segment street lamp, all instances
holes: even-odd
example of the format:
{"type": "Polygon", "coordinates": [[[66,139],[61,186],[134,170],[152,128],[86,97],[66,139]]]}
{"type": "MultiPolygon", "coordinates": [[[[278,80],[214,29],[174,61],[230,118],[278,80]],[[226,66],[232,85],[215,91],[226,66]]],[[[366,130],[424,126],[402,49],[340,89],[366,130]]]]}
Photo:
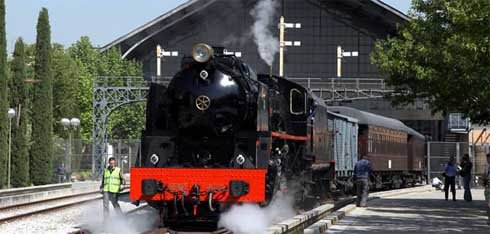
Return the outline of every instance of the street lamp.
{"type": "Polygon", "coordinates": [[[11,108],[8,109],[9,128],[9,140],[8,159],[8,168],[7,188],[10,188],[11,166],[11,150],[12,126],[12,118],[14,118],[16,114],[15,109],[11,108]]]}
{"type": "Polygon", "coordinates": [[[69,175],[71,174],[71,151],[72,153],[71,146],[72,138],[71,134],[71,130],[73,129],[77,129],[80,125],[80,120],[77,118],[73,118],[69,119],[67,118],[63,118],[61,119],[61,123],[66,131],[67,130],[68,130],[68,134],[69,136],[67,144],[65,147],[65,154],[66,174],[69,175]]]}

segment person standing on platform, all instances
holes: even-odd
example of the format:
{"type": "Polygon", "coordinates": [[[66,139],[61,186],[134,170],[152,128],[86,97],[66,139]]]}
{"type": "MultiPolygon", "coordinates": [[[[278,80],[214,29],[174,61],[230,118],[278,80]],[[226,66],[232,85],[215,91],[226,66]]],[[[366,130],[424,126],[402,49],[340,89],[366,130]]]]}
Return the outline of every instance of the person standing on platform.
{"type": "Polygon", "coordinates": [[[367,160],[365,155],[361,155],[361,157],[359,161],[355,164],[354,173],[354,177],[356,185],[356,206],[361,207],[366,207],[367,205],[367,200],[369,192],[369,179],[372,172],[371,163],[367,160]]]}
{"type": "Polygon", "coordinates": [[[57,172],[56,173],[58,177],[58,183],[64,183],[65,181],[66,173],[66,169],[64,163],[63,163],[57,168],[57,172]]]}
{"type": "Polygon", "coordinates": [[[118,195],[121,190],[124,183],[120,168],[116,166],[116,161],[114,157],[110,157],[109,160],[109,165],[104,171],[100,188],[103,192],[103,197],[104,219],[108,218],[109,212],[109,201],[111,202],[117,214],[121,215],[122,213],[121,209],[118,203],[118,195]]]}
{"type": "Polygon", "coordinates": [[[486,174],[484,178],[485,192],[484,191],[485,196],[487,213],[488,219],[487,223],[490,227],[490,154],[488,154],[486,155],[487,163],[487,170],[486,174]]]}
{"type": "Polygon", "coordinates": [[[472,162],[471,162],[468,154],[464,154],[460,165],[462,169],[460,173],[463,178],[464,192],[464,200],[469,202],[472,201],[472,196],[470,188],[470,186],[472,178],[472,174],[471,174],[473,166],[472,162]]]}
{"type": "Polygon", "coordinates": [[[444,186],[445,194],[445,199],[447,202],[448,198],[448,194],[449,186],[451,187],[452,197],[453,197],[453,201],[456,201],[456,199],[455,178],[457,174],[457,169],[454,157],[452,156],[451,156],[449,161],[445,168],[444,172],[445,182],[444,186]]]}

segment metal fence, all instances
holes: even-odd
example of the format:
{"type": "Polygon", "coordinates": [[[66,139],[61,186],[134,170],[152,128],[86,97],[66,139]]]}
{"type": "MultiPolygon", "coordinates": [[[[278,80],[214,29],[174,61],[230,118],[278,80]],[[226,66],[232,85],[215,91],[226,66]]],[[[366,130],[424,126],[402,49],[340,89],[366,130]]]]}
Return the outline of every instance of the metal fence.
{"type": "MultiPolygon", "coordinates": [[[[475,166],[475,157],[473,157],[473,146],[466,142],[427,142],[427,171],[430,179],[437,177],[441,180],[445,179],[441,176],[451,156],[453,156],[458,164],[460,161],[464,154],[469,154],[471,161],[472,159],[475,166]]],[[[463,184],[460,178],[455,182],[457,182],[458,188],[463,184]]],[[[476,169],[473,167],[473,171],[476,169]]]]}
{"type": "MultiPolygon", "coordinates": [[[[93,146],[93,142],[89,141],[83,141],[79,139],[74,139],[70,142],[65,139],[55,139],[54,156],[54,161],[53,166],[54,172],[54,181],[58,179],[57,171],[64,163],[66,170],[66,179],[80,181],[92,179],[92,170],[93,160],[92,156],[93,146]]],[[[123,174],[127,174],[136,163],[140,142],[139,140],[117,139],[119,140],[108,140],[106,153],[104,156],[104,161],[107,162],[108,158],[112,157],[116,158],[117,166],[121,168],[123,174]]]]}

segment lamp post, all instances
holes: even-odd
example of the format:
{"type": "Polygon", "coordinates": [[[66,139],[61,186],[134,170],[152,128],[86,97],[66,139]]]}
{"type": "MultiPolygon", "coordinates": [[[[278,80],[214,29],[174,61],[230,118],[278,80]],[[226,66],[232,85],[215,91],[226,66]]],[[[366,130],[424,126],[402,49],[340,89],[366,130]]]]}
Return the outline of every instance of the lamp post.
{"type": "Polygon", "coordinates": [[[77,118],[73,118],[69,119],[67,118],[63,118],[61,119],[61,123],[66,131],[67,129],[68,131],[68,141],[66,144],[65,151],[66,173],[68,176],[71,175],[71,151],[72,153],[71,147],[72,139],[71,132],[72,128],[74,130],[78,128],[80,124],[80,120],[77,118]]]}
{"type": "Polygon", "coordinates": [[[9,135],[8,139],[9,143],[8,154],[8,167],[7,184],[7,188],[10,188],[11,166],[11,150],[12,126],[12,118],[14,118],[16,114],[15,109],[11,108],[8,109],[9,128],[9,135]]]}

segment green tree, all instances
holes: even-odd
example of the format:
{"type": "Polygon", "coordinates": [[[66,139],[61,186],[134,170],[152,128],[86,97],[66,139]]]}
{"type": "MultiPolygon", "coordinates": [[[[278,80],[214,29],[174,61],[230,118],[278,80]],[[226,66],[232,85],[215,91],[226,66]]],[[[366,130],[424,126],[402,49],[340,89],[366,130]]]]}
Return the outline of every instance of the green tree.
{"type": "Polygon", "coordinates": [[[472,0],[414,0],[410,15],[411,21],[402,27],[397,36],[378,42],[371,58],[382,74],[386,75],[388,84],[395,87],[397,93],[392,100],[394,104],[404,104],[412,102],[418,98],[426,100],[434,112],[461,112],[468,116],[475,123],[488,123],[490,119],[490,95],[486,89],[490,84],[490,1],[472,0]]]}
{"type": "Polygon", "coordinates": [[[7,170],[6,163],[7,165],[8,145],[7,143],[8,139],[8,122],[7,111],[8,107],[7,84],[8,80],[7,71],[7,60],[6,41],[5,18],[5,0],[0,0],[0,187],[5,184],[7,175],[7,170]]]}
{"type": "Polygon", "coordinates": [[[78,88],[76,99],[77,97],[80,113],[80,121],[81,119],[80,134],[82,139],[87,141],[92,138],[93,120],[93,110],[92,104],[93,82],[98,73],[97,71],[99,60],[99,53],[96,48],[93,47],[88,37],[84,36],[67,50],[69,55],[73,58],[79,69],[78,82],[79,90],[78,88]]]}
{"type": "Polygon", "coordinates": [[[25,54],[25,49],[23,40],[20,37],[16,42],[11,65],[11,82],[9,83],[10,99],[10,106],[16,109],[16,116],[13,120],[12,127],[12,164],[11,168],[12,172],[11,181],[13,187],[21,187],[29,185],[29,159],[27,139],[27,123],[28,115],[27,88],[25,84],[26,73],[25,54]]]}
{"type": "Polygon", "coordinates": [[[60,44],[54,44],[52,52],[53,84],[53,128],[56,135],[63,138],[67,138],[68,134],[67,132],[60,123],[61,118],[79,118],[79,108],[77,96],[79,89],[78,81],[79,73],[77,64],[70,56],[60,44]]]}
{"type": "MultiPolygon", "coordinates": [[[[145,103],[133,103],[122,106],[111,113],[108,123],[107,134],[108,139],[139,139],[145,122],[145,103]]],[[[142,74],[142,65],[134,61],[121,59],[121,51],[117,48],[113,48],[101,54],[101,58],[99,70],[99,76],[117,77],[108,83],[115,86],[120,85],[125,85],[122,79],[116,79],[119,77],[140,77],[142,74]]]]}
{"type": "Polygon", "coordinates": [[[57,142],[63,144],[55,144],[54,155],[54,165],[60,165],[63,161],[68,169],[74,168],[75,170],[79,168],[81,160],[78,154],[74,154],[68,153],[72,160],[66,161],[65,155],[69,149],[73,152],[79,152],[81,147],[78,140],[80,136],[78,129],[68,129],[61,124],[61,118],[76,118],[80,119],[79,103],[77,97],[79,90],[79,69],[78,65],[67,52],[61,44],[53,44],[52,52],[53,84],[53,126],[54,134],[58,137],[57,142]],[[69,133],[75,141],[69,142],[69,133]],[[72,147],[67,147],[69,143],[72,147]],[[67,167],[69,163],[71,167],[67,167]]]}
{"type": "MultiPolygon", "coordinates": [[[[93,126],[93,116],[92,97],[93,81],[101,77],[107,77],[109,85],[123,85],[123,79],[111,79],[108,77],[135,76],[141,76],[142,72],[142,65],[136,62],[121,59],[121,53],[116,47],[101,54],[91,43],[88,37],[83,37],[69,48],[69,52],[78,64],[80,69],[79,83],[80,81],[80,91],[77,99],[80,101],[81,119],[82,125],[81,132],[83,139],[91,139],[93,126]]],[[[107,134],[108,138],[117,139],[127,138],[134,139],[139,138],[141,130],[144,125],[144,103],[125,105],[112,113],[109,119],[107,134]]]]}
{"type": "Polygon", "coordinates": [[[53,137],[53,113],[51,61],[51,46],[49,18],[47,9],[43,8],[39,15],[37,27],[37,33],[35,57],[35,79],[41,82],[35,87],[32,114],[32,139],[33,143],[31,147],[30,164],[30,174],[32,183],[36,185],[47,184],[51,182],[52,178],[53,137]]]}

